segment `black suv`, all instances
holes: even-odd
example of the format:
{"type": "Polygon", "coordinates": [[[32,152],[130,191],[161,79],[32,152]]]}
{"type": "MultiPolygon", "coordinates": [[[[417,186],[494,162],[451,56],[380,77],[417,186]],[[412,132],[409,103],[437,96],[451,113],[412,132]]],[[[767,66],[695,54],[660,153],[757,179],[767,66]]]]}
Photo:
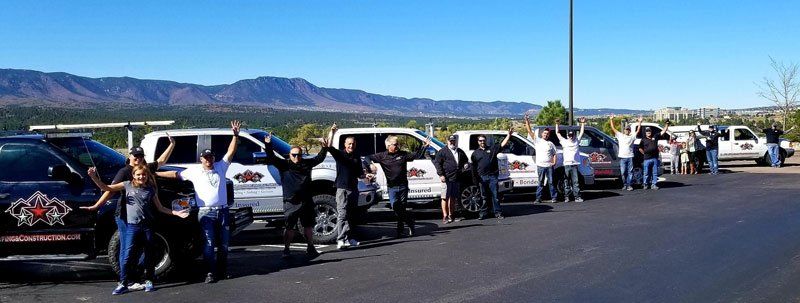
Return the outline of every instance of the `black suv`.
{"type": "MultiPolygon", "coordinates": [[[[89,138],[89,134],[59,134],[20,135],[0,138],[0,257],[15,255],[44,255],[85,254],[92,259],[100,253],[107,253],[109,262],[115,271],[119,271],[118,256],[119,242],[113,215],[118,197],[112,199],[95,213],[78,208],[93,205],[100,197],[102,193],[93,183],[86,173],[89,166],[96,166],[101,179],[109,184],[117,171],[126,165],[126,158],[118,152],[89,138]]],[[[185,219],[169,216],[160,216],[155,229],[158,249],[156,276],[162,278],[195,259],[202,253],[203,236],[195,216],[185,219]]],[[[193,204],[194,194],[191,183],[177,180],[158,179],[160,201],[168,208],[178,205],[185,206],[193,204]]],[[[231,209],[233,234],[239,232],[252,222],[252,212],[250,208],[231,209]]],[[[228,194],[233,195],[232,184],[228,179],[228,194]]],[[[175,167],[163,167],[159,170],[183,170],[175,167]]]]}

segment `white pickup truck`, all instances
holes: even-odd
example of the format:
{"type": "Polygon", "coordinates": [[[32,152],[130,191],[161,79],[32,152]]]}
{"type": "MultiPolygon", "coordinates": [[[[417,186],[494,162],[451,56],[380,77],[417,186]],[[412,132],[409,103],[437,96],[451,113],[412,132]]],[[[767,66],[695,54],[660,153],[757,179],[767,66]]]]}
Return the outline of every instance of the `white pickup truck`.
{"type": "MultiPolygon", "coordinates": [[[[348,137],[354,137],[356,142],[356,150],[362,157],[385,151],[385,139],[391,135],[397,136],[402,149],[412,153],[417,151],[429,137],[432,142],[421,158],[408,163],[409,202],[423,204],[440,200],[442,183],[437,175],[432,159],[437,151],[447,146],[443,143],[432,137],[423,131],[409,128],[345,128],[337,130],[330,144],[339,148],[343,148],[344,139],[348,137]]],[[[478,187],[472,183],[472,178],[463,178],[461,200],[461,207],[470,212],[477,213],[484,203],[478,187]]],[[[512,190],[514,185],[509,176],[507,156],[501,154],[498,158],[500,170],[498,186],[499,192],[504,193],[512,190]]],[[[376,175],[376,181],[382,188],[386,188],[387,183],[383,170],[379,168],[376,175]]],[[[388,201],[388,192],[382,191],[383,199],[388,201]]]]}
{"type": "MultiPolygon", "coordinates": [[[[750,160],[754,160],[761,165],[769,165],[770,159],[767,149],[766,142],[766,138],[757,136],[749,127],[740,125],[732,125],[730,126],[717,126],[717,130],[721,133],[718,141],[719,161],[750,160]]],[[[698,125],[691,126],[670,126],[669,132],[677,136],[679,142],[685,142],[688,137],[688,132],[691,130],[698,131],[698,125]]],[[[782,139],[780,143],[780,159],[782,164],[785,159],[794,155],[795,151],[790,145],[788,141],[782,139]]],[[[709,125],[699,125],[701,130],[706,131],[709,129],[709,125]]],[[[703,144],[706,145],[706,137],[698,136],[703,144]]]]}
{"type": "MultiPolygon", "coordinates": [[[[509,142],[501,154],[507,157],[508,169],[510,176],[514,183],[514,191],[535,188],[538,183],[538,177],[534,155],[534,146],[532,142],[518,133],[514,132],[509,140],[509,142]]],[[[478,145],[477,140],[480,135],[486,136],[489,141],[498,144],[505,138],[508,132],[497,130],[470,130],[468,131],[457,131],[453,133],[457,138],[457,145],[470,156],[478,145]]],[[[590,185],[595,183],[594,173],[589,156],[584,153],[580,153],[581,161],[579,168],[580,178],[581,185],[590,185]]],[[[556,169],[563,168],[563,150],[557,150],[557,162],[556,169]]],[[[557,182],[558,186],[559,194],[563,194],[564,186],[563,182],[557,182]]],[[[555,174],[560,176],[563,174],[555,174]]]]}
{"type": "MultiPolygon", "coordinates": [[[[256,163],[256,155],[264,156],[264,139],[266,131],[254,129],[243,129],[240,133],[238,148],[226,175],[233,182],[235,207],[252,207],[253,217],[258,220],[264,220],[274,225],[279,225],[283,218],[283,210],[282,189],[279,172],[275,167],[256,163]]],[[[141,143],[148,162],[154,161],[154,156],[162,153],[169,143],[167,133],[176,140],[176,147],[167,162],[170,166],[185,167],[199,164],[199,151],[209,148],[219,156],[226,152],[232,136],[230,129],[181,129],[151,132],[144,137],[141,143]]],[[[337,235],[335,228],[337,216],[334,185],[336,174],[336,163],[332,156],[328,155],[324,162],[313,168],[312,179],[314,192],[313,199],[317,216],[314,231],[314,241],[318,243],[334,243],[337,235]]],[[[355,214],[356,218],[365,214],[368,208],[379,201],[378,185],[359,182],[360,197],[355,214]]],[[[284,159],[289,157],[290,145],[275,135],[272,140],[275,156],[284,159]]]]}

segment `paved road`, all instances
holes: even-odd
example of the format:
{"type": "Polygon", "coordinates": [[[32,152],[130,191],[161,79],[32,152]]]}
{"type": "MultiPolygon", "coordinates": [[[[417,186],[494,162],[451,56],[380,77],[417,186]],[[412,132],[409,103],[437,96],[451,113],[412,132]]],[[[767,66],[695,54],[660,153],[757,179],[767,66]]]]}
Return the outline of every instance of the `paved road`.
{"type": "Polygon", "coordinates": [[[587,193],[588,202],[533,206],[524,199],[505,205],[506,220],[467,220],[442,227],[434,211],[420,211],[420,236],[399,240],[391,238],[394,229],[388,212],[372,212],[371,222],[357,229],[364,243],[360,249],[345,251],[324,247],[322,256],[312,261],[303,260],[301,252],[289,262],[280,260],[279,235],[274,231],[251,229],[236,240],[230,261],[233,278],[213,285],[201,284],[198,278],[161,283],[159,291],[148,294],[139,292],[111,298],[115,277],[104,270],[109,267],[101,261],[41,262],[0,262],[0,302],[153,302],[399,302],[553,302],[788,302],[800,299],[800,170],[798,164],[779,170],[754,168],[747,163],[739,163],[720,176],[669,176],[659,191],[594,190],[587,193]]]}

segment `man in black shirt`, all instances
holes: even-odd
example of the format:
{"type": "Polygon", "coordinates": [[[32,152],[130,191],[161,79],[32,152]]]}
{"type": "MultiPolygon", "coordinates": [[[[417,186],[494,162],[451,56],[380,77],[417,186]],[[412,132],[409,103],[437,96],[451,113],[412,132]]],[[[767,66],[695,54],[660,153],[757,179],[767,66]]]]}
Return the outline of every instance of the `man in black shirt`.
{"type": "Polygon", "coordinates": [[[478,149],[474,150],[471,156],[473,174],[476,184],[479,184],[484,202],[479,211],[479,215],[478,219],[482,220],[488,217],[488,211],[489,205],[492,205],[493,212],[496,218],[503,218],[499,202],[497,191],[497,187],[499,170],[497,157],[503,147],[507,145],[513,132],[513,127],[508,130],[507,135],[500,144],[493,144],[490,148],[487,144],[487,138],[483,135],[478,135],[478,149]]]}
{"type": "Polygon", "coordinates": [[[397,136],[389,136],[385,139],[386,151],[374,154],[366,157],[367,163],[379,163],[386,177],[390,204],[397,218],[397,237],[401,237],[405,223],[409,228],[409,236],[413,236],[415,233],[414,221],[411,215],[406,212],[406,205],[408,193],[407,163],[416,159],[421,158],[429,144],[429,139],[425,142],[417,153],[413,154],[400,150],[397,136]]]}
{"type": "Polygon", "coordinates": [[[785,132],[778,129],[777,123],[773,123],[771,128],[764,129],[763,132],[766,136],[767,142],[768,154],[770,155],[771,163],[770,163],[772,167],[776,168],[780,167],[781,163],[779,154],[780,150],[780,136],[793,130],[794,126],[785,132]]]}
{"type": "Polygon", "coordinates": [[[266,164],[275,166],[280,172],[283,191],[285,229],[283,258],[290,257],[290,244],[294,237],[296,225],[299,220],[304,229],[304,233],[307,243],[307,256],[313,259],[319,255],[313,244],[313,229],[315,223],[314,203],[312,199],[311,174],[313,167],[321,163],[325,158],[328,152],[328,140],[322,139],[322,148],[318,155],[311,159],[303,159],[302,148],[294,146],[290,149],[290,160],[279,159],[275,156],[271,142],[271,134],[265,135],[266,164]]]}
{"type": "Polygon", "coordinates": [[[453,135],[448,137],[448,146],[439,150],[435,155],[434,164],[438,174],[442,183],[442,200],[441,205],[444,225],[454,221],[452,213],[455,207],[455,204],[460,194],[459,178],[468,167],[469,163],[466,154],[462,149],[458,148],[456,143],[457,137],[453,135]]]}
{"type": "Polygon", "coordinates": [[[656,136],[654,136],[651,127],[644,127],[645,136],[641,140],[639,146],[639,150],[643,155],[644,160],[643,165],[643,188],[647,190],[649,185],[654,190],[660,189],[657,185],[658,177],[658,169],[660,157],[660,152],[658,146],[658,140],[664,138],[668,138],[667,131],[669,127],[669,123],[667,123],[663,132],[656,136]]]}
{"type": "MultiPolygon", "coordinates": [[[[358,189],[358,178],[363,175],[363,169],[361,157],[355,152],[356,144],[355,137],[347,137],[344,141],[344,151],[341,151],[334,146],[329,146],[328,150],[336,161],[337,171],[335,182],[336,189],[337,219],[336,229],[338,234],[337,239],[337,249],[343,249],[358,246],[360,242],[350,237],[350,218],[348,215],[348,210],[357,205],[359,192],[358,189]]],[[[336,124],[332,125],[328,138],[328,142],[333,142],[333,137],[338,128],[336,124]]]]}
{"type": "Polygon", "coordinates": [[[710,170],[710,174],[714,175],[718,175],[718,141],[720,134],[714,125],[709,126],[709,130],[705,131],[701,130],[699,121],[696,129],[701,135],[706,137],[706,158],[708,162],[710,170]]]}

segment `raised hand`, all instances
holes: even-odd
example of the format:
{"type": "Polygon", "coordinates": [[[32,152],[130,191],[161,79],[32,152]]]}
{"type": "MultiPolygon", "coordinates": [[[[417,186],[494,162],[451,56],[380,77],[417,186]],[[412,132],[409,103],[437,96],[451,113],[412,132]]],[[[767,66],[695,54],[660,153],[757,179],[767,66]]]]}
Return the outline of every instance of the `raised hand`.
{"type": "Polygon", "coordinates": [[[338,127],[336,123],[332,123],[334,124],[332,125],[330,130],[332,131],[330,132],[336,132],[338,129],[338,127]]]}
{"type": "Polygon", "coordinates": [[[610,114],[609,117],[610,119],[614,119],[616,117],[615,114],[610,114]]]}
{"type": "Polygon", "coordinates": [[[555,124],[560,124],[561,121],[560,118],[557,118],[554,120],[555,124]]]}
{"type": "Polygon", "coordinates": [[[271,143],[271,139],[273,134],[274,133],[270,132],[266,134],[264,139],[265,143],[269,144],[271,143]]]}
{"type": "Polygon", "coordinates": [[[90,167],[87,172],[88,175],[93,178],[96,177],[97,177],[97,171],[95,167],[90,167]]]}
{"type": "Polygon", "coordinates": [[[328,147],[328,143],[329,143],[327,139],[328,138],[322,137],[324,138],[320,138],[319,141],[320,142],[322,147],[328,147]]]}
{"type": "Polygon", "coordinates": [[[167,137],[170,143],[171,144],[175,144],[175,139],[172,137],[170,135],[167,131],[166,133],[167,137]]]}
{"type": "Polygon", "coordinates": [[[237,120],[233,120],[230,124],[231,124],[231,128],[235,137],[239,135],[240,128],[241,126],[241,122],[237,120]]]}
{"type": "Polygon", "coordinates": [[[579,117],[579,123],[584,124],[586,123],[586,119],[585,117],[581,117],[580,119],[579,117]]]}
{"type": "Polygon", "coordinates": [[[514,131],[514,127],[513,125],[509,127],[508,131],[508,135],[511,135],[514,131]]]}
{"type": "Polygon", "coordinates": [[[640,114],[637,119],[638,124],[639,123],[642,123],[643,122],[643,118],[640,114]]]}

